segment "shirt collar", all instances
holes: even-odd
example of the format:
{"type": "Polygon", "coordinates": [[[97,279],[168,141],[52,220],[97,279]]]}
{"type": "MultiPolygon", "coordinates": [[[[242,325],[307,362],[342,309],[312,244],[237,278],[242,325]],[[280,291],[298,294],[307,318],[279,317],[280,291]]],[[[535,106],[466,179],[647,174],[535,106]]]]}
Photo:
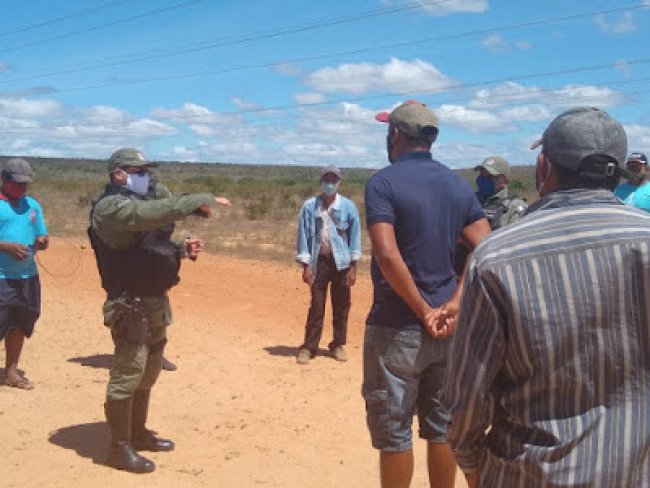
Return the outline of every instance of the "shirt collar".
{"type": "MultiPolygon", "coordinates": [[[[338,210],[340,209],[341,201],[339,193],[337,192],[335,196],[334,201],[330,204],[329,209],[333,209],[338,210]]],[[[318,207],[319,211],[323,208],[322,201],[323,203],[322,195],[319,195],[317,200],[318,204],[318,207]]]]}
{"type": "Polygon", "coordinates": [[[527,215],[538,210],[542,210],[599,204],[607,204],[620,205],[624,204],[610,191],[605,189],[590,189],[576,188],[578,189],[558,190],[543,197],[529,206],[524,215],[527,215]]]}
{"type": "Polygon", "coordinates": [[[427,159],[431,160],[432,158],[431,152],[427,151],[417,151],[413,152],[406,153],[400,156],[393,164],[399,163],[401,162],[405,162],[409,160],[420,159],[427,159]]]}

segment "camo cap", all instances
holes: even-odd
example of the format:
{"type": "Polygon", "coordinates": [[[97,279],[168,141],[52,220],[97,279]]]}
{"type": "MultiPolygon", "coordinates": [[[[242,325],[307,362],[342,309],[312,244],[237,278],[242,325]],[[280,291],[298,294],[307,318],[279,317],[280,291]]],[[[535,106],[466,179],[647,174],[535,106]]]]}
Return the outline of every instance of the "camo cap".
{"type": "Polygon", "coordinates": [[[474,167],[475,172],[481,168],[485,169],[489,174],[494,176],[499,175],[503,175],[510,179],[510,166],[506,159],[502,157],[498,156],[491,156],[483,160],[481,164],[474,167]]]}
{"type": "Polygon", "coordinates": [[[158,163],[151,162],[145,159],[145,158],[141,151],[133,148],[121,148],[112,154],[108,161],[108,171],[109,173],[113,172],[116,168],[145,166],[154,167],[158,166],[158,163]]]}
{"type": "Polygon", "coordinates": [[[603,110],[593,107],[575,107],[561,114],[554,119],[544,132],[542,138],[533,145],[533,149],[541,145],[543,153],[547,156],[552,164],[556,164],[577,172],[581,170],[581,164],[589,157],[605,157],[615,161],[619,168],[625,164],[627,151],[627,137],[623,126],[603,110]]]}
{"type": "Polygon", "coordinates": [[[18,183],[24,183],[31,182],[34,173],[28,162],[22,158],[12,158],[7,161],[4,166],[2,172],[10,175],[12,180],[18,183]]]}

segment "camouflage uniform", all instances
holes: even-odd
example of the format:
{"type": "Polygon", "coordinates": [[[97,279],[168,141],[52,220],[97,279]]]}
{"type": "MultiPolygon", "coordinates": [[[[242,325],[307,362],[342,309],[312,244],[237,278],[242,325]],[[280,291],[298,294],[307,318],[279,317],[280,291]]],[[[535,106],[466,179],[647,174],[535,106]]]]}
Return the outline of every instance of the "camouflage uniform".
{"type": "Polygon", "coordinates": [[[482,204],[491,227],[494,230],[512,223],[521,217],[528,206],[525,200],[517,196],[510,194],[506,187],[492,196],[486,199],[482,204]]]}
{"type": "MultiPolygon", "coordinates": [[[[143,199],[125,190],[115,195],[108,196],[99,200],[93,211],[91,224],[98,237],[111,249],[124,250],[135,247],[141,231],[152,230],[170,224],[191,214],[201,205],[212,202],[215,198],[208,194],[193,194],[149,200],[143,199]]],[[[107,401],[124,399],[133,394],[136,389],[150,389],[155,382],[160,371],[163,349],[166,338],[166,327],[172,323],[172,314],[168,297],[166,294],[158,296],[141,297],[140,303],[150,320],[150,332],[146,345],[139,345],[131,343],[119,344],[116,328],[120,315],[120,310],[116,299],[107,298],[103,306],[104,324],[111,328],[113,338],[117,339],[113,365],[107,390],[107,401]]],[[[182,255],[182,244],[178,244],[179,259],[182,255]]]]}
{"type": "MultiPolygon", "coordinates": [[[[184,244],[171,242],[173,223],[199,211],[200,206],[214,203],[214,196],[207,194],[185,194],[173,197],[163,185],[157,184],[152,196],[135,194],[125,187],[109,184],[104,192],[93,205],[89,233],[97,258],[103,287],[107,290],[107,298],[103,306],[104,324],[110,328],[115,348],[106,395],[105,411],[111,434],[108,464],[119,469],[135,472],[152,472],[155,467],[151,461],[137,454],[134,449],[159,451],[172,450],[175,445],[170,441],[157,438],[145,426],[148,410],[150,390],[159,376],[166,337],[166,327],[172,323],[172,313],[166,290],[177,283],[180,260],[184,255],[184,244]],[[159,257],[146,258],[157,253],[161,247],[167,253],[162,265],[159,257]],[[133,316],[138,318],[141,327],[133,327],[133,316]],[[160,268],[166,270],[166,274],[159,279],[160,268]],[[149,293],[140,293],[137,289],[158,291],[149,293]],[[134,340],[133,331],[138,331],[139,337],[134,340]]],[[[121,167],[155,166],[146,162],[139,151],[129,148],[116,151],[109,162],[109,172],[121,167]],[[118,164],[112,163],[113,158],[118,158],[118,164]]]]}
{"type": "MultiPolygon", "coordinates": [[[[525,200],[517,196],[509,194],[507,186],[499,191],[487,197],[483,197],[477,193],[477,196],[484,210],[492,231],[508,225],[519,219],[524,213],[528,206],[525,200]]],[[[474,168],[475,172],[482,168],[493,178],[502,175],[506,177],[506,182],[510,175],[510,168],[509,164],[503,157],[497,156],[492,156],[487,158],[479,165],[474,168]]],[[[469,251],[464,244],[460,243],[456,247],[455,253],[454,268],[457,276],[461,277],[469,251]]],[[[495,183],[491,182],[492,188],[494,188],[495,183]]],[[[477,185],[480,178],[477,179],[477,185]]]]}

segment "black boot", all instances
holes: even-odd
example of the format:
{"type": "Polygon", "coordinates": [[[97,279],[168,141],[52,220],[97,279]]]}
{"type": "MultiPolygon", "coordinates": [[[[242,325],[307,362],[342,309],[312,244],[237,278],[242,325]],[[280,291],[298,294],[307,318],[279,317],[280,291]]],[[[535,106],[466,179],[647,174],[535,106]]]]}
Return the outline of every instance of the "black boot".
{"type": "Polygon", "coordinates": [[[105,403],[105,412],[107,421],[110,431],[110,440],[107,464],[117,469],[137,473],[147,473],[152,472],[156,469],[154,463],[148,459],[139,455],[134,449],[130,441],[131,437],[131,426],[132,396],[124,400],[113,400],[105,403]]]}
{"type": "Polygon", "coordinates": [[[150,394],[150,390],[136,390],[133,398],[132,421],[132,432],[131,439],[133,447],[137,450],[156,451],[172,451],[175,446],[173,441],[156,437],[153,432],[149,430],[145,427],[148,411],[150,394]]]}

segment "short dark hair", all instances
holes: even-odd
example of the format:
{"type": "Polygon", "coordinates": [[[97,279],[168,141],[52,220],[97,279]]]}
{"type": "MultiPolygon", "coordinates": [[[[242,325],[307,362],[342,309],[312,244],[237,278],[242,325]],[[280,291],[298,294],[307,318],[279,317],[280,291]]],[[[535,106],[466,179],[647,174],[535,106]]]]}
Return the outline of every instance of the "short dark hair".
{"type": "Polygon", "coordinates": [[[421,135],[417,137],[413,137],[402,131],[399,131],[406,140],[408,145],[412,147],[419,146],[426,146],[431,147],[435,141],[437,137],[437,131],[428,136],[423,136],[421,135]]]}
{"type": "Polygon", "coordinates": [[[601,155],[593,155],[585,158],[581,161],[577,171],[568,168],[560,164],[553,164],[552,160],[549,161],[557,177],[559,186],[562,190],[578,188],[601,189],[605,189],[613,191],[619,183],[620,177],[620,172],[617,161],[609,156],[601,155]]]}

